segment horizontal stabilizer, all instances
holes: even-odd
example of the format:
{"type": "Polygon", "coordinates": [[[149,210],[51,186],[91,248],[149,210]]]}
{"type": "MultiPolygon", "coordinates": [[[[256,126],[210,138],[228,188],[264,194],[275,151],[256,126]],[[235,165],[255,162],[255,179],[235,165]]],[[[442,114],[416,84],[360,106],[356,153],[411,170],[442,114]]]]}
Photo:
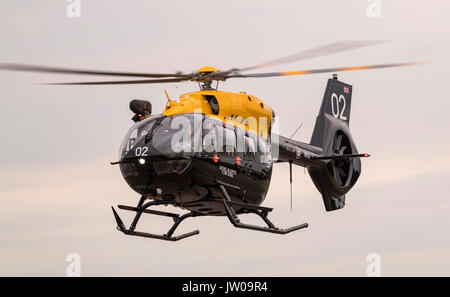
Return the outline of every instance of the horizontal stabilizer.
{"type": "Polygon", "coordinates": [[[316,160],[326,160],[345,159],[349,158],[366,157],[370,157],[370,155],[366,153],[362,153],[364,154],[345,154],[339,155],[337,154],[325,156],[312,156],[311,159],[316,160]]]}

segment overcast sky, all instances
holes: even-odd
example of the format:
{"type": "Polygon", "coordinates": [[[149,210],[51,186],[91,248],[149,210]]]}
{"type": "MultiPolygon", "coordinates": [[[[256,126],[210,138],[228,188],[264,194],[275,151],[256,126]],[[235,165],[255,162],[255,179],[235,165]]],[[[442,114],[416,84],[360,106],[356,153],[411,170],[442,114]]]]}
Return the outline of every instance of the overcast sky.
{"type": "MultiPolygon", "coordinates": [[[[308,221],[310,228],[282,236],[233,228],[225,217],[188,219],[178,232],[200,229],[200,235],[175,243],[127,237],[116,231],[110,205],[136,204],[139,197],[125,183],[118,168],[108,164],[117,160],[120,141],[132,123],[128,103],[135,98],[151,100],[155,112],[161,112],[166,101],[163,88],[173,97],[198,88],[191,82],[162,85],[94,86],[45,86],[38,83],[80,80],[80,76],[0,72],[0,200],[0,275],[66,275],[66,255],[72,251],[81,255],[82,275],[213,276],[245,276],[366,275],[368,253],[379,253],[383,275],[450,275],[450,161],[449,74],[450,26],[448,1],[381,1],[381,15],[377,18],[367,17],[367,0],[335,1],[158,1],[81,0],[81,18],[69,18],[66,13],[68,2],[64,0],[32,1],[2,0],[0,4],[0,61],[100,69],[156,72],[191,71],[208,64],[223,69],[243,67],[339,40],[390,40],[379,45],[267,69],[271,71],[415,61],[433,61],[425,65],[403,68],[339,73],[339,79],[354,86],[350,127],[359,151],[371,153],[373,157],[363,161],[361,179],[347,196],[347,206],[342,210],[326,214],[320,195],[302,168],[294,168],[294,210],[289,211],[288,166],[276,164],[270,190],[263,205],[276,208],[271,214],[273,222],[284,227],[308,221]]],[[[220,90],[246,91],[268,102],[280,118],[280,133],[288,136],[303,122],[295,139],[309,142],[329,73],[309,76],[231,80],[220,84],[220,90]]],[[[165,232],[171,222],[167,218],[143,218],[140,230],[165,232]]],[[[244,217],[250,222],[259,222],[254,217],[244,217]]],[[[130,214],[123,217],[129,222],[130,214]]]]}

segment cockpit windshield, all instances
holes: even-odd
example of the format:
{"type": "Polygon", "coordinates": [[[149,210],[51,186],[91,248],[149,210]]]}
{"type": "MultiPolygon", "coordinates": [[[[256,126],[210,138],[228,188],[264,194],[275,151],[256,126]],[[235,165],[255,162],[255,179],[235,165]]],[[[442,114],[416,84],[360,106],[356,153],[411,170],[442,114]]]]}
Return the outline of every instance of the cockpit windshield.
{"type": "Polygon", "coordinates": [[[157,120],[161,118],[161,116],[154,116],[156,117],[151,117],[137,123],[131,127],[125,136],[120,147],[119,154],[119,159],[122,159],[127,153],[133,149],[138,142],[144,137],[148,135],[149,131],[151,131],[157,120]]]}
{"type": "Polygon", "coordinates": [[[257,155],[266,158],[270,161],[271,152],[269,144],[255,134],[241,131],[238,133],[237,129],[230,126],[225,126],[220,120],[207,117],[200,114],[180,114],[172,116],[153,116],[135,124],[126,134],[122,143],[120,150],[119,160],[130,157],[140,157],[163,156],[173,158],[182,156],[185,157],[191,157],[197,154],[211,157],[217,154],[221,157],[233,157],[239,155],[254,159],[257,155]]]}
{"type": "Polygon", "coordinates": [[[193,145],[191,137],[196,126],[201,125],[202,121],[202,115],[188,114],[169,116],[153,116],[135,124],[130,129],[125,136],[120,148],[119,159],[122,160],[130,151],[134,151],[133,155],[138,156],[146,156],[151,150],[155,153],[164,154],[170,154],[182,151],[188,151],[193,145]]]}

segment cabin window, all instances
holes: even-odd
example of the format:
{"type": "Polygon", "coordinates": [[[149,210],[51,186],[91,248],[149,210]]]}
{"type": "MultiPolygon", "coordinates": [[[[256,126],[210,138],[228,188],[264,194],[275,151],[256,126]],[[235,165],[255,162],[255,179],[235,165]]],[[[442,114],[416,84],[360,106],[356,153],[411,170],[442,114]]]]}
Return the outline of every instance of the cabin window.
{"type": "Polygon", "coordinates": [[[209,135],[205,135],[203,141],[203,150],[206,155],[213,155],[216,150],[216,146],[217,140],[214,132],[209,135]]]}
{"type": "Polygon", "coordinates": [[[233,156],[235,152],[236,148],[236,135],[234,131],[230,129],[226,128],[224,128],[224,133],[223,154],[226,156],[233,156]]]}
{"type": "Polygon", "coordinates": [[[209,156],[213,156],[214,154],[218,154],[222,156],[229,156],[233,157],[238,153],[244,154],[246,150],[250,155],[254,156],[257,150],[256,134],[255,139],[251,139],[247,136],[245,136],[245,130],[237,130],[238,134],[238,138],[236,135],[236,131],[231,127],[224,127],[224,123],[215,119],[207,117],[204,117],[203,124],[203,154],[209,156]],[[251,140],[245,140],[245,138],[249,138],[251,140]]]}
{"type": "Polygon", "coordinates": [[[218,140],[216,128],[217,124],[215,121],[209,118],[205,118],[203,125],[203,152],[207,155],[211,156],[216,154],[214,153],[219,151],[218,146],[218,140]]]}
{"type": "Polygon", "coordinates": [[[269,163],[271,160],[271,147],[269,143],[260,138],[258,141],[258,150],[260,154],[261,159],[260,162],[265,163],[269,163]]]}
{"type": "Polygon", "coordinates": [[[205,119],[203,126],[203,151],[208,155],[219,153],[224,156],[231,156],[235,154],[236,150],[236,135],[233,129],[223,128],[223,123],[213,120],[209,119],[205,119]]]}
{"type": "Polygon", "coordinates": [[[251,138],[247,136],[245,136],[245,155],[248,157],[254,157],[256,152],[256,150],[255,141],[251,138]]]}

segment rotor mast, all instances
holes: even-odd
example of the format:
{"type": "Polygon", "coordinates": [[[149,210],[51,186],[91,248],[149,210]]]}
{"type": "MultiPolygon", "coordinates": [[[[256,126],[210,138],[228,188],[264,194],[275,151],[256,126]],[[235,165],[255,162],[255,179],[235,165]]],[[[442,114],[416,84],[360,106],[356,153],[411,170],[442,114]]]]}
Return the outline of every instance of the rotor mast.
{"type": "Polygon", "coordinates": [[[199,84],[200,90],[217,90],[218,85],[220,78],[218,77],[214,77],[214,73],[216,73],[220,72],[220,70],[214,67],[210,66],[206,66],[197,70],[195,74],[196,74],[192,80],[198,82],[199,84]],[[212,87],[212,84],[213,80],[217,80],[217,84],[215,88],[212,87]]]}

